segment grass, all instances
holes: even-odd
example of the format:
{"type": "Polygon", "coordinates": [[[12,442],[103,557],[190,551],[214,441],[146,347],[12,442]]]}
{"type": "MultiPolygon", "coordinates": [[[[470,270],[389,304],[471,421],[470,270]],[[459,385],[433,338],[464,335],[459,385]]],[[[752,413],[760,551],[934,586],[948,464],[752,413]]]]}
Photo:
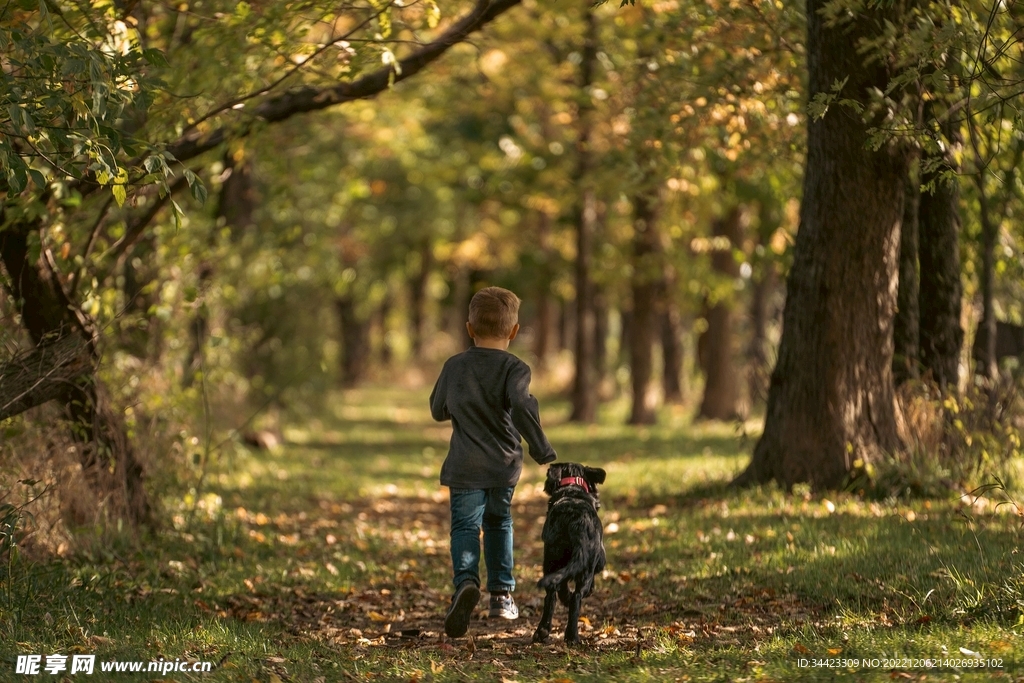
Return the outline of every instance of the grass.
{"type": "MultiPolygon", "coordinates": [[[[450,587],[446,492],[436,483],[449,429],[428,420],[425,393],[376,388],[338,394],[329,413],[285,429],[286,446],[275,453],[240,451],[213,464],[204,489],[167,503],[169,524],[138,544],[117,538],[82,551],[69,561],[14,562],[0,587],[0,680],[30,680],[13,672],[17,654],[97,654],[97,660],[197,660],[221,663],[212,673],[174,673],[166,676],[96,673],[87,680],[271,681],[536,681],[886,680],[1013,679],[1024,675],[1024,590],[1018,518],[992,506],[964,508],[954,500],[868,501],[846,495],[785,494],[773,488],[735,491],[726,484],[743,465],[756,433],[728,425],[691,425],[683,411],[665,411],[661,427],[621,427],[624,405],[608,404],[598,426],[565,424],[567,405],[542,399],[549,435],[563,460],[583,461],[609,470],[602,497],[609,567],[583,609],[584,648],[566,649],[555,634],[548,645],[529,644],[539,611],[540,529],[545,508],[541,468],[528,461],[515,500],[518,592],[523,617],[517,622],[474,621],[468,638],[448,640],[439,633],[450,587]],[[972,664],[980,660],[999,659],[1004,668],[933,671],[905,664],[904,659],[950,657],[972,664]],[[816,658],[878,659],[877,665],[821,669],[799,666],[799,660],[816,658]]],[[[555,627],[564,626],[565,610],[558,608],[555,627]]]]}

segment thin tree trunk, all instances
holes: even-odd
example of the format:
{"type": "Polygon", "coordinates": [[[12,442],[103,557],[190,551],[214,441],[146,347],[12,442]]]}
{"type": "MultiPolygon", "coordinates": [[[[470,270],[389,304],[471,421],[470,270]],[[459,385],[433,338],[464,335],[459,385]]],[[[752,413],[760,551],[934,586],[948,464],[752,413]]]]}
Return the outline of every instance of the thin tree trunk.
{"type": "Polygon", "coordinates": [[[904,208],[900,243],[897,310],[894,321],[894,352],[893,367],[894,381],[897,386],[908,380],[919,378],[920,354],[919,305],[920,279],[918,265],[919,244],[918,225],[919,183],[912,169],[907,174],[904,195],[904,208]]]}
{"type": "Polygon", "coordinates": [[[547,368],[552,347],[554,309],[551,295],[553,251],[550,242],[550,217],[543,211],[538,213],[538,246],[539,266],[535,294],[537,302],[534,344],[533,349],[540,371],[547,368]]]}
{"type": "Polygon", "coordinates": [[[384,296],[378,308],[376,316],[377,320],[377,327],[379,331],[379,354],[380,362],[382,367],[390,367],[393,361],[393,351],[389,337],[389,320],[393,304],[392,295],[389,290],[384,296]]]}
{"type": "Polygon", "coordinates": [[[981,272],[979,277],[982,301],[982,316],[976,333],[977,339],[975,343],[977,368],[977,373],[991,380],[998,376],[998,370],[996,353],[997,325],[993,304],[994,284],[994,256],[995,244],[998,232],[991,215],[988,199],[984,191],[983,180],[979,177],[977,181],[979,191],[978,196],[980,208],[979,215],[982,229],[981,242],[981,272]]]}
{"type": "MultiPolygon", "coordinates": [[[[956,392],[958,383],[960,354],[964,336],[960,321],[962,292],[960,277],[959,234],[960,229],[959,188],[957,182],[947,183],[938,178],[938,172],[925,173],[922,179],[925,184],[934,181],[934,191],[921,193],[919,207],[920,317],[919,327],[921,364],[923,373],[928,373],[943,391],[956,392]]],[[[949,157],[949,164],[956,163],[949,157]]]]}
{"type": "Polygon", "coordinates": [[[589,89],[593,81],[595,64],[597,59],[597,23],[591,3],[587,0],[584,16],[586,25],[580,70],[579,87],[583,100],[579,106],[579,118],[576,149],[577,159],[573,177],[573,186],[580,188],[575,210],[574,223],[576,227],[576,263],[575,274],[576,296],[576,339],[575,374],[571,398],[573,407],[569,420],[576,422],[593,422],[597,415],[597,390],[594,368],[594,339],[595,325],[591,276],[592,244],[597,222],[597,203],[594,189],[589,178],[592,162],[590,146],[592,106],[590,102],[589,89]]]}
{"type": "Polygon", "coordinates": [[[633,317],[632,304],[630,303],[620,310],[620,325],[618,366],[629,365],[631,352],[630,345],[630,339],[633,317]]]}
{"type": "MultiPolygon", "coordinates": [[[[788,280],[783,329],[777,363],[771,379],[764,431],[746,470],[736,479],[739,485],[775,480],[785,486],[807,481],[817,488],[839,487],[853,470],[899,448],[892,376],[893,326],[907,153],[891,145],[875,152],[867,146],[867,128],[877,122],[864,122],[849,109],[836,104],[819,120],[809,119],[801,219],[788,280]]],[[[860,39],[878,36],[883,24],[904,25],[901,7],[873,5],[830,27],[820,12],[828,0],[810,0],[807,4],[809,87],[811,97],[848,77],[843,94],[866,105],[873,91],[884,91],[890,79],[885,60],[877,59],[868,64],[859,49],[860,39]]]]}
{"type": "MultiPolygon", "coordinates": [[[[705,306],[706,329],[699,343],[701,368],[705,378],[704,392],[698,416],[705,419],[728,420],[737,418],[742,412],[740,408],[741,392],[734,329],[734,303],[731,298],[718,301],[705,306]]],[[[730,247],[715,250],[712,255],[712,266],[716,272],[731,278],[738,277],[739,271],[732,250],[742,242],[742,211],[736,206],[725,218],[714,220],[712,234],[716,237],[728,237],[730,247]]]]}
{"type": "Polygon", "coordinates": [[[350,295],[335,298],[335,306],[341,330],[341,378],[343,386],[354,386],[358,384],[365,378],[368,366],[370,348],[369,341],[369,324],[358,314],[355,299],[350,295]]]}
{"type": "Polygon", "coordinates": [[[751,403],[759,403],[767,399],[769,365],[767,332],[769,315],[768,310],[769,300],[777,285],[778,277],[774,261],[767,259],[762,264],[761,274],[753,284],[750,308],[751,326],[751,337],[748,349],[748,389],[751,403]]]}
{"type": "Polygon", "coordinates": [[[594,381],[600,392],[607,377],[608,364],[607,359],[607,339],[609,327],[609,309],[606,295],[603,287],[595,287],[593,299],[594,319],[594,351],[593,355],[594,365],[594,381]]]}
{"type": "MultiPolygon", "coordinates": [[[[982,172],[973,175],[977,189],[979,205],[979,217],[982,229],[981,249],[980,286],[982,297],[982,316],[977,329],[972,354],[976,362],[976,373],[991,380],[998,377],[998,365],[1000,357],[999,329],[994,310],[995,268],[995,250],[999,234],[999,225],[1006,216],[1008,205],[1011,200],[1014,177],[1024,155],[1024,140],[1018,140],[1011,164],[1004,171],[1000,184],[1005,193],[1001,209],[993,209],[992,199],[987,192],[984,179],[986,174],[982,172]]],[[[982,168],[985,163],[976,144],[976,138],[972,136],[976,168],[982,168]]]]}
{"type": "Polygon", "coordinates": [[[413,358],[418,361],[422,359],[425,336],[427,290],[430,275],[433,265],[433,250],[429,238],[421,246],[419,252],[419,267],[415,275],[409,279],[410,303],[411,343],[413,358]]]}
{"type": "Polygon", "coordinates": [[[163,346],[160,319],[150,313],[158,298],[159,290],[156,286],[155,273],[145,265],[146,260],[156,251],[156,235],[148,232],[138,241],[130,257],[124,260],[121,290],[124,303],[124,319],[131,321],[132,325],[126,329],[122,328],[122,347],[131,354],[141,359],[154,359],[157,363],[163,354],[163,346]],[[138,258],[141,267],[136,267],[135,263],[138,258]]]}
{"type": "Polygon", "coordinates": [[[560,351],[570,350],[575,348],[575,300],[568,301],[564,299],[559,299],[559,313],[558,342],[560,351]]]}
{"type": "Polygon", "coordinates": [[[684,386],[682,379],[684,363],[684,347],[682,341],[683,330],[682,319],[677,307],[669,303],[661,315],[661,341],[663,352],[663,390],[665,403],[681,404],[685,399],[684,386]]]}
{"type": "Polygon", "coordinates": [[[632,320],[629,328],[630,370],[632,389],[632,406],[628,424],[653,424],[656,420],[654,393],[652,389],[653,355],[658,309],[657,300],[659,291],[664,288],[664,270],[659,258],[660,244],[657,229],[658,198],[655,192],[639,192],[634,198],[634,220],[632,294],[632,320]]]}
{"type": "MultiPolygon", "coordinates": [[[[251,159],[237,157],[229,150],[223,157],[226,175],[221,186],[217,209],[217,216],[229,230],[232,242],[237,241],[252,224],[256,200],[251,171],[251,159]]],[[[214,259],[209,255],[199,266],[197,281],[198,298],[195,303],[195,311],[193,319],[189,326],[190,340],[189,351],[184,363],[182,385],[187,388],[193,383],[196,373],[200,371],[204,356],[203,352],[210,328],[209,313],[205,298],[215,273],[214,259]]],[[[218,231],[214,230],[210,234],[207,247],[211,250],[215,249],[218,231]]]]}
{"type": "Polygon", "coordinates": [[[572,392],[572,410],[569,421],[589,423],[596,419],[597,409],[597,389],[594,368],[594,346],[595,318],[593,304],[592,284],[590,280],[591,258],[591,239],[595,211],[593,190],[588,189],[583,192],[583,202],[577,224],[576,294],[575,309],[575,374],[572,392]]]}
{"type": "Polygon", "coordinates": [[[452,272],[449,282],[450,293],[446,317],[446,329],[459,350],[467,348],[467,336],[465,325],[467,321],[468,307],[464,307],[464,303],[468,302],[470,289],[469,274],[465,269],[457,266],[451,266],[452,272]]]}

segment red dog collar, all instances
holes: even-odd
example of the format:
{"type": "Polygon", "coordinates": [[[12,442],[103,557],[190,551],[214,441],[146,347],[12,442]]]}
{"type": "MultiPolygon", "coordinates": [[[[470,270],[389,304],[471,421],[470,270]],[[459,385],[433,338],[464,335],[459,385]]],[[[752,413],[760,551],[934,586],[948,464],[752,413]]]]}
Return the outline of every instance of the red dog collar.
{"type": "Polygon", "coordinates": [[[583,488],[587,493],[591,492],[587,482],[583,478],[576,476],[578,477],[568,477],[562,478],[559,482],[559,487],[561,487],[573,484],[577,485],[583,488]]]}

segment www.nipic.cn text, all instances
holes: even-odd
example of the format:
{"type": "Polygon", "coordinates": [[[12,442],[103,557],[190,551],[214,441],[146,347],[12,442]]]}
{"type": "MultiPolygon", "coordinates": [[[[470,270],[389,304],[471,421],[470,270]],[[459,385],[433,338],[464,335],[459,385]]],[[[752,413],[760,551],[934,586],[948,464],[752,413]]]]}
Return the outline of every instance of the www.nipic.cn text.
{"type": "Polygon", "coordinates": [[[210,672],[213,667],[213,662],[190,661],[178,659],[174,660],[128,661],[113,660],[101,661],[97,664],[95,655],[54,655],[18,655],[15,664],[15,673],[24,675],[61,674],[75,675],[79,674],[90,675],[97,671],[108,673],[155,673],[165,676],[171,673],[199,673],[210,672]]]}

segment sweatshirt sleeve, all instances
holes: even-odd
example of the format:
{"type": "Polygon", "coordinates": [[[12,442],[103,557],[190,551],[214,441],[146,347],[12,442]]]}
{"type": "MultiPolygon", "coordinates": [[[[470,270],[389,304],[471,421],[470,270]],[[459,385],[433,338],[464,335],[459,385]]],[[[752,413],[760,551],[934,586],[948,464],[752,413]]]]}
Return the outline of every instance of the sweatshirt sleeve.
{"type": "Polygon", "coordinates": [[[446,375],[447,365],[442,370],[429,399],[431,414],[434,420],[439,421],[445,421],[451,419],[451,415],[448,409],[446,401],[447,393],[447,384],[446,375]]]}
{"type": "Polygon", "coordinates": [[[529,391],[531,371],[525,363],[515,363],[510,372],[507,387],[507,396],[511,409],[511,417],[513,424],[528,444],[530,456],[539,464],[546,464],[556,460],[556,453],[544,433],[540,423],[538,401],[529,391]]]}

